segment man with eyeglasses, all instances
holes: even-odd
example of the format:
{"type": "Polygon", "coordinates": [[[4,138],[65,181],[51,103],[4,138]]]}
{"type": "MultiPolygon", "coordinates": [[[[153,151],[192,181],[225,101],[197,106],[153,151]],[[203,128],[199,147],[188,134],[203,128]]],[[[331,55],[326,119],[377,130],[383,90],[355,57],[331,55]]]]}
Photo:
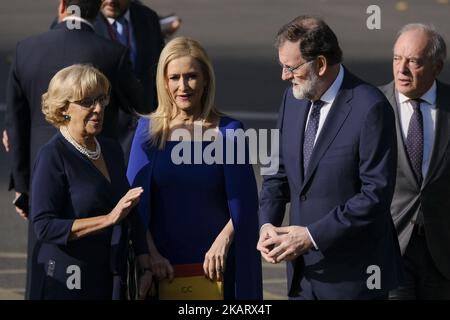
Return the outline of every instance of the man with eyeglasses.
{"type": "Polygon", "coordinates": [[[276,44],[282,69],[282,79],[292,83],[284,93],[279,114],[278,127],[280,131],[280,164],[278,174],[265,176],[260,197],[260,237],[257,248],[268,263],[287,262],[288,292],[289,299],[386,299],[390,290],[398,286],[401,269],[401,258],[389,207],[394,192],[396,151],[394,114],[387,101],[380,91],[357,78],[341,65],[342,55],[336,36],[324,21],[310,16],[299,16],[281,28],[276,38],[276,44]],[[287,202],[290,202],[289,226],[281,227],[287,202]]]}
{"type": "Polygon", "coordinates": [[[391,299],[411,300],[420,299],[450,299],[450,156],[450,86],[436,79],[443,68],[446,57],[446,45],[442,36],[432,27],[424,24],[416,23],[404,26],[398,33],[393,52],[393,69],[394,81],[381,88],[390,102],[396,115],[397,125],[396,129],[398,150],[398,159],[396,185],[391,210],[397,231],[406,273],[405,282],[401,287],[389,294],[391,299]]]}
{"type": "MultiPolygon", "coordinates": [[[[106,107],[102,134],[117,139],[117,117],[119,109],[129,113],[143,110],[143,89],[133,74],[127,48],[96,35],[92,24],[100,8],[101,0],[60,0],[58,9],[63,20],[50,31],[29,38],[18,43],[7,86],[7,99],[6,120],[12,158],[12,175],[13,187],[16,192],[15,204],[17,213],[24,219],[28,218],[28,206],[27,195],[29,191],[31,169],[39,149],[56,133],[56,129],[45,121],[41,108],[42,94],[47,91],[50,80],[61,69],[76,63],[91,64],[107,76],[112,85],[111,103],[106,107]],[[80,10],[80,16],[76,16],[69,8],[76,5],[80,10]]],[[[33,230],[29,227],[28,242],[28,273],[34,262],[32,255],[36,241],[33,230]]],[[[34,281],[27,276],[26,298],[32,299],[36,293],[31,286],[34,281]]]]}

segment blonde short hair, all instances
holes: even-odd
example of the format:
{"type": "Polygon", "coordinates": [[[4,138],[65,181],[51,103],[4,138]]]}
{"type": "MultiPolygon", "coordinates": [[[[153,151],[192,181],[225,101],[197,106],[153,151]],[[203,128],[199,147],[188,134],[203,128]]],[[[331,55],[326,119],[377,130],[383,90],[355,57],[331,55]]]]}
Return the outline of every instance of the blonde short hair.
{"type": "Polygon", "coordinates": [[[192,39],[184,37],[177,37],[167,43],[161,53],[159,60],[157,69],[156,82],[158,97],[158,106],[154,113],[150,114],[151,124],[151,139],[154,145],[158,145],[159,148],[163,148],[169,136],[169,125],[170,121],[173,117],[173,106],[174,102],[167,88],[167,67],[170,62],[176,59],[188,56],[196,59],[201,66],[204,78],[207,84],[203,93],[202,101],[202,118],[206,120],[213,115],[220,115],[215,106],[215,77],[212,64],[204,48],[196,41],[192,39]]]}
{"type": "Polygon", "coordinates": [[[42,111],[47,121],[58,128],[66,122],[63,113],[70,101],[76,101],[81,100],[93,94],[97,94],[100,90],[103,94],[108,95],[110,90],[110,84],[105,75],[91,65],[81,64],[74,64],[74,65],[64,68],[59,71],[54,75],[49,84],[48,91],[42,95],[42,111]]]}

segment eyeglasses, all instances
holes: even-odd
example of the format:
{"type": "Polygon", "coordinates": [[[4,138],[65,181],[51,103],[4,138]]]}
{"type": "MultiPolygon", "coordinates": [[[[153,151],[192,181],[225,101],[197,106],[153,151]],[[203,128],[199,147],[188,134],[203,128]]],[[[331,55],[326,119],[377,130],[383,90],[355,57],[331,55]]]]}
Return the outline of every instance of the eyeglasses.
{"type": "Polygon", "coordinates": [[[313,62],[315,60],[308,60],[310,61],[306,61],[294,67],[290,67],[285,65],[280,64],[282,68],[283,72],[288,72],[294,75],[295,71],[302,67],[303,66],[308,64],[309,63],[313,62]]]}
{"type": "Polygon", "coordinates": [[[104,107],[108,105],[110,101],[110,96],[108,95],[102,95],[95,98],[86,98],[81,100],[75,101],[69,101],[69,102],[77,104],[84,108],[94,108],[97,103],[104,107]]]}

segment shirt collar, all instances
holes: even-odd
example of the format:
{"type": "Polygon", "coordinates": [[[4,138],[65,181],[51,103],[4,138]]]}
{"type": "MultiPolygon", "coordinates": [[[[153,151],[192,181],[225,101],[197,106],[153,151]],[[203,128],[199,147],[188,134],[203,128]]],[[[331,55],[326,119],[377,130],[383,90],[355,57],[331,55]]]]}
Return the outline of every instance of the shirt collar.
{"type": "MultiPolygon", "coordinates": [[[[130,20],[130,13],[128,8],[125,13],[124,12],[123,16],[127,21],[129,24],[130,20]]],[[[110,25],[112,25],[116,20],[116,19],[108,17],[106,17],[106,18],[110,25]]]]}
{"type": "MultiPolygon", "coordinates": [[[[424,94],[420,97],[423,100],[427,103],[433,106],[434,105],[436,104],[436,92],[437,88],[436,81],[434,81],[433,84],[429,90],[424,94]]],[[[400,104],[401,104],[410,100],[410,98],[409,98],[403,94],[397,91],[398,95],[398,100],[400,104]]]]}
{"type": "Polygon", "coordinates": [[[340,64],[339,71],[339,72],[334,82],[333,83],[321,97],[320,100],[321,100],[326,103],[332,103],[336,97],[341,86],[343,81],[344,75],[344,68],[340,64]]]}
{"type": "Polygon", "coordinates": [[[63,21],[73,20],[78,21],[82,23],[84,23],[91,27],[93,30],[94,28],[94,27],[92,23],[85,19],[81,17],[73,15],[71,15],[66,17],[61,21],[65,22],[63,21]]]}

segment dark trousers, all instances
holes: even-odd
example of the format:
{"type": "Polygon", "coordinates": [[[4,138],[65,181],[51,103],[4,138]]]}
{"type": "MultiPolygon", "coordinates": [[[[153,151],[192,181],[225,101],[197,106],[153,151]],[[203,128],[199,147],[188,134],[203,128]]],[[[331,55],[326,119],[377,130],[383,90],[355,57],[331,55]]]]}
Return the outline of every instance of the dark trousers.
{"type": "Polygon", "coordinates": [[[450,299],[450,280],[444,277],[437,269],[427,247],[426,239],[423,227],[415,226],[409,243],[403,258],[405,273],[405,283],[397,289],[390,292],[389,299],[394,300],[433,300],[450,299]]]}

